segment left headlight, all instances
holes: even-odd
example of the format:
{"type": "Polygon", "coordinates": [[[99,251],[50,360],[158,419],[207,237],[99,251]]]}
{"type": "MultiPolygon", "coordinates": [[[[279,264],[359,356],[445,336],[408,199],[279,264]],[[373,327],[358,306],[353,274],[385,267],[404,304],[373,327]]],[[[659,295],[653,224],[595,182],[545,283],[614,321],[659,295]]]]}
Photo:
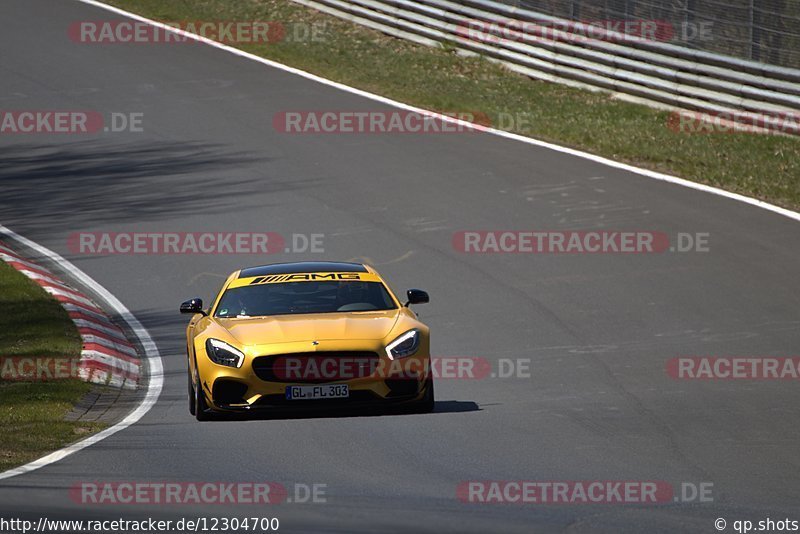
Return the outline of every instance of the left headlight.
{"type": "Polygon", "coordinates": [[[244,354],[239,350],[227,343],[216,339],[211,338],[206,341],[206,351],[209,358],[215,363],[230,367],[240,368],[244,360],[244,354]]]}
{"type": "Polygon", "coordinates": [[[406,332],[387,345],[386,352],[390,360],[408,357],[414,354],[418,350],[420,343],[420,334],[418,330],[413,329],[406,332]]]}

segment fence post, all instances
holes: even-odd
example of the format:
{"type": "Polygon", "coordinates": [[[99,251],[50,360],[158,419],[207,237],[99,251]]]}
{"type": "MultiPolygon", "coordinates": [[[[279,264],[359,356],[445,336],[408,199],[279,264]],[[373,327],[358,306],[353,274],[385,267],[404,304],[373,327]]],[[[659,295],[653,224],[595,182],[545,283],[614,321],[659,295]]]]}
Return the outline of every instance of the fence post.
{"type": "Polygon", "coordinates": [[[749,21],[750,53],[749,55],[751,60],[760,61],[760,48],[759,43],[760,35],[757,26],[758,22],[755,7],[755,0],[750,0],[749,5],[749,21]]]}
{"type": "Polygon", "coordinates": [[[571,0],[570,18],[573,20],[578,20],[580,16],[580,0],[571,0]]]}
{"type": "Polygon", "coordinates": [[[681,29],[680,38],[684,46],[694,46],[693,43],[689,43],[688,40],[683,40],[689,33],[690,29],[694,30],[696,7],[696,0],[687,0],[684,26],[681,29]]]}

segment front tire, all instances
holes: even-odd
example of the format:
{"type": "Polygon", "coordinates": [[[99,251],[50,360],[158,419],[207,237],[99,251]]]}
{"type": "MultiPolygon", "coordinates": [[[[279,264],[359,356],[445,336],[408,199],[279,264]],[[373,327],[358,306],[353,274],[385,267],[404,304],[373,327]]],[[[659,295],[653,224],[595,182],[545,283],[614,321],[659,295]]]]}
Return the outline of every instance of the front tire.
{"type": "Polygon", "coordinates": [[[202,387],[199,381],[199,376],[198,379],[198,383],[193,388],[193,396],[195,408],[195,416],[197,421],[207,421],[211,418],[208,412],[208,406],[205,399],[205,396],[202,391],[202,387]]]}
{"type": "Polygon", "coordinates": [[[189,411],[192,416],[196,416],[196,402],[193,384],[192,381],[191,370],[187,371],[188,393],[189,407],[189,411]]]}
{"type": "Polygon", "coordinates": [[[435,396],[433,379],[431,376],[426,382],[426,391],[424,396],[420,401],[415,402],[411,410],[411,413],[430,413],[434,411],[435,405],[435,396]]]}

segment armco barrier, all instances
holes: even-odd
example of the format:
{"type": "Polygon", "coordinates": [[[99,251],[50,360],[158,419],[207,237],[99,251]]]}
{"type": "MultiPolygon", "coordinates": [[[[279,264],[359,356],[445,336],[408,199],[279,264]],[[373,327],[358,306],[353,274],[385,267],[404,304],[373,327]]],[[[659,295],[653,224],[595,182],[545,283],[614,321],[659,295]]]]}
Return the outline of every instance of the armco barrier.
{"type": "Polygon", "coordinates": [[[627,35],[611,31],[604,32],[599,39],[577,34],[576,23],[540,13],[487,0],[313,0],[292,0],[298,3],[404,39],[431,46],[438,46],[445,43],[466,54],[478,54],[534,78],[594,90],[607,90],[621,98],[666,108],[695,110],[715,115],[734,115],[739,122],[756,126],[775,124],[784,133],[800,135],[800,70],[765,64],[691,49],[652,39],[632,39],[627,35]]]}

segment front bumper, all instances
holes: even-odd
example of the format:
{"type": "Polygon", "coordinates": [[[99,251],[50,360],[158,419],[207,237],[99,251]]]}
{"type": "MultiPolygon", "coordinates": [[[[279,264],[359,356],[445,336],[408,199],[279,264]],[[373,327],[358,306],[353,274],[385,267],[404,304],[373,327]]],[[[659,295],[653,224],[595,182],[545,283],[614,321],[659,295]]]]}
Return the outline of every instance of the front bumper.
{"type": "MultiPolygon", "coordinates": [[[[319,409],[324,408],[397,405],[421,400],[425,395],[431,372],[428,345],[422,346],[415,355],[399,360],[389,360],[382,346],[362,343],[358,346],[326,342],[324,350],[309,353],[305,344],[292,350],[288,347],[276,347],[273,354],[248,357],[241,368],[236,369],[215,364],[206,358],[202,365],[198,363],[200,380],[209,408],[219,411],[234,412],[285,409],[319,409]],[[294,356],[298,358],[335,358],[340,354],[351,354],[356,350],[363,354],[372,353],[378,359],[373,369],[340,379],[323,380],[317,375],[312,379],[265,371],[262,363],[264,359],[294,356]],[[311,384],[317,385],[338,384],[347,384],[350,392],[349,398],[340,398],[305,400],[290,400],[286,398],[286,386],[311,384]]],[[[199,363],[204,355],[198,354],[199,363]]]]}

